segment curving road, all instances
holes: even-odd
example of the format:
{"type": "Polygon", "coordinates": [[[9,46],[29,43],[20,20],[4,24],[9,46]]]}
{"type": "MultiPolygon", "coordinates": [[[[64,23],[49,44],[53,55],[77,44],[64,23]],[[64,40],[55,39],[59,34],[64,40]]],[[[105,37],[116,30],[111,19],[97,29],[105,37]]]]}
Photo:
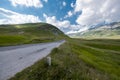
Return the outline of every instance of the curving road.
{"type": "Polygon", "coordinates": [[[18,72],[29,66],[30,66],[36,62],[37,61],[41,59],[49,54],[53,48],[57,47],[66,41],[63,40],[61,41],[53,42],[49,43],[33,44],[24,45],[18,46],[0,47],[0,80],[6,80],[13,76],[18,72]]]}

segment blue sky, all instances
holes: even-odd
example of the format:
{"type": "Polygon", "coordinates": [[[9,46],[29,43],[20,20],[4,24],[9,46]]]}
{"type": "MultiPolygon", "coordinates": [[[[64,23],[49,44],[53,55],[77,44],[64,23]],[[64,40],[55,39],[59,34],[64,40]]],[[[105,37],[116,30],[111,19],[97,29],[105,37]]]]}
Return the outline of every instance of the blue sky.
{"type": "Polygon", "coordinates": [[[1,0],[0,3],[0,24],[16,24],[29,23],[44,22],[52,24],[56,26],[64,32],[68,34],[71,33],[75,33],[87,30],[91,25],[96,25],[105,22],[113,22],[120,21],[120,16],[119,12],[120,8],[119,2],[120,4],[120,0],[1,0]]]}

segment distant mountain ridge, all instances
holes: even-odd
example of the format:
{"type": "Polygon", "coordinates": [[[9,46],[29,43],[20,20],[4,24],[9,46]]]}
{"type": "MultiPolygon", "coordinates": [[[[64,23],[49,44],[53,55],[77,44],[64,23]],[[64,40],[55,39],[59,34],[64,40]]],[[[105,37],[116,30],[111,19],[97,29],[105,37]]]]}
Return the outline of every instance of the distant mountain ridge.
{"type": "Polygon", "coordinates": [[[113,23],[105,24],[97,25],[95,26],[91,26],[88,30],[81,32],[77,33],[69,34],[70,37],[81,38],[120,38],[120,22],[111,22],[113,23]]]}
{"type": "Polygon", "coordinates": [[[98,29],[115,29],[120,27],[120,22],[113,22],[111,23],[107,24],[109,23],[105,24],[97,25],[94,27],[90,27],[89,30],[98,29]]]}

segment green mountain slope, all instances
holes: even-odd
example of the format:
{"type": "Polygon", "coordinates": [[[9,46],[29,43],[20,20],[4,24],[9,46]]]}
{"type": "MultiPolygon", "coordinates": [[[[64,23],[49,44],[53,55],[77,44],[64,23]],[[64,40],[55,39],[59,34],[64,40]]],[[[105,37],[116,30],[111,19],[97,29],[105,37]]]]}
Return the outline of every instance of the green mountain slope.
{"type": "Polygon", "coordinates": [[[59,40],[64,38],[68,36],[64,35],[64,33],[54,26],[49,24],[43,23],[27,23],[29,24],[24,24],[8,25],[0,25],[0,46],[12,45],[23,44],[34,43],[47,42],[59,40]]]}

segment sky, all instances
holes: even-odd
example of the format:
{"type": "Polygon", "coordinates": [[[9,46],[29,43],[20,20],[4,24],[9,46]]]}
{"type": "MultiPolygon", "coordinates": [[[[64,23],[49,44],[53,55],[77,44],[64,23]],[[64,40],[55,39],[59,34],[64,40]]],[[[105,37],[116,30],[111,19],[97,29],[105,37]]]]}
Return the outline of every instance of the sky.
{"type": "Polygon", "coordinates": [[[120,0],[0,0],[0,24],[16,24],[31,23],[44,22],[49,23],[57,27],[65,33],[67,34],[80,32],[83,31],[84,31],[90,28],[90,26],[99,24],[104,22],[108,23],[115,22],[119,22],[120,20],[120,0]]]}

